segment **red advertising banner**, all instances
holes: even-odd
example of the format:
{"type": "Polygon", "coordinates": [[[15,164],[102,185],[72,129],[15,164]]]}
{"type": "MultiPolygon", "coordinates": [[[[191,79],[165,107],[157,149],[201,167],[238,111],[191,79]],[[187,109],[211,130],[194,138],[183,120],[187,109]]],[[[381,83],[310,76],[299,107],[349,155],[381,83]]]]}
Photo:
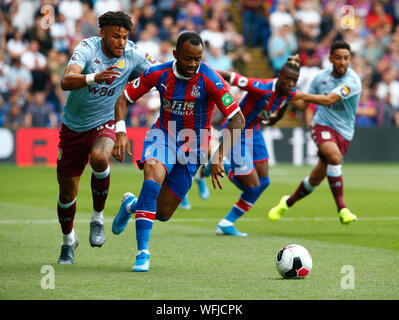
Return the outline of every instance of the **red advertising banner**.
{"type": "Polygon", "coordinates": [[[59,139],[59,134],[57,129],[39,128],[27,128],[25,129],[20,129],[16,131],[16,163],[20,166],[31,166],[37,163],[43,163],[47,165],[54,166],[56,165],[59,139]]]}
{"type": "MultiPolygon", "coordinates": [[[[58,152],[59,134],[58,129],[38,128],[11,130],[4,128],[0,128],[0,163],[12,163],[21,166],[31,166],[36,164],[55,166],[58,152]]],[[[274,165],[280,162],[291,163],[298,166],[304,164],[314,165],[318,160],[316,147],[310,136],[309,129],[300,127],[289,129],[267,127],[263,132],[269,155],[269,164],[274,165]]],[[[399,150],[398,146],[399,136],[399,128],[391,127],[377,127],[375,128],[357,128],[354,139],[345,158],[345,162],[399,162],[399,150]]],[[[131,144],[132,158],[126,154],[125,163],[136,165],[136,161],[140,159],[146,133],[149,128],[127,128],[127,134],[131,144]]],[[[115,159],[111,157],[111,162],[117,163],[115,159]]]]}
{"type": "MultiPolygon", "coordinates": [[[[16,164],[19,166],[30,166],[42,163],[49,166],[56,166],[59,138],[59,132],[57,129],[39,128],[27,128],[25,129],[20,129],[16,131],[16,164]]],[[[140,159],[144,142],[145,134],[149,128],[127,128],[127,134],[132,146],[132,158],[128,158],[125,162],[130,161],[136,165],[136,161],[140,159]]]]}
{"type": "Polygon", "coordinates": [[[137,127],[139,128],[127,128],[127,136],[131,143],[132,151],[132,159],[131,159],[134,164],[137,165],[136,161],[141,159],[142,152],[144,144],[145,135],[149,128],[141,128],[137,127]]]}

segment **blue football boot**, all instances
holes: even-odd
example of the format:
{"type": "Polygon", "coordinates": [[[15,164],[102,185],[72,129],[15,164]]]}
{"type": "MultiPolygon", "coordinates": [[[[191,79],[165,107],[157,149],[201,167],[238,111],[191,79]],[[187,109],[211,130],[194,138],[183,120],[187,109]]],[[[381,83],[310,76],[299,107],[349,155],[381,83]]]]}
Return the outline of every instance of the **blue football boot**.
{"type": "Polygon", "coordinates": [[[225,235],[243,237],[247,237],[248,235],[247,233],[243,233],[237,230],[234,226],[234,225],[229,226],[225,226],[217,225],[216,232],[217,235],[225,235]]]}
{"type": "Polygon", "coordinates": [[[134,272],[148,272],[150,265],[150,256],[148,253],[141,251],[136,257],[136,262],[132,270],[134,272]]]}
{"type": "Polygon", "coordinates": [[[112,232],[116,235],[117,235],[124,231],[132,214],[127,211],[127,207],[130,203],[130,212],[135,212],[135,210],[137,202],[137,198],[131,193],[125,193],[122,198],[122,203],[119,210],[118,214],[115,217],[112,224],[112,232]]]}

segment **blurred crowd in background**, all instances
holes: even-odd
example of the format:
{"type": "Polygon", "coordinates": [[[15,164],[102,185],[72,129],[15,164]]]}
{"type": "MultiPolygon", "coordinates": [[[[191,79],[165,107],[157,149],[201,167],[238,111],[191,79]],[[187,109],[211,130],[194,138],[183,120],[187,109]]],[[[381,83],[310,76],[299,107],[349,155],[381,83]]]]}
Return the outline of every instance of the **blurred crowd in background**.
{"type": "MultiPolygon", "coordinates": [[[[336,1],[292,0],[72,0],[2,0],[0,15],[0,127],[15,129],[22,127],[59,127],[68,92],[61,90],[60,81],[66,65],[76,45],[84,38],[99,35],[98,17],[108,11],[123,11],[132,17],[135,26],[129,37],[140,48],[161,62],[173,60],[172,53],[179,33],[185,30],[196,31],[201,35],[206,45],[204,61],[217,70],[230,70],[246,75],[246,67],[252,61],[248,48],[258,48],[262,50],[272,72],[276,76],[289,55],[299,52],[302,65],[297,88],[307,90],[314,75],[321,69],[331,67],[328,58],[330,45],[334,39],[343,39],[350,43],[353,51],[352,67],[362,79],[363,87],[356,125],[360,127],[387,126],[399,126],[399,0],[372,1],[360,0],[336,1]],[[240,23],[234,20],[232,4],[238,9],[240,23]]],[[[159,110],[159,99],[154,92],[140,99],[130,111],[127,121],[128,126],[151,126],[159,110]]],[[[311,105],[303,116],[303,123],[309,125],[314,109],[311,105]]],[[[234,93],[239,101],[242,93],[235,89],[234,93]]]]}

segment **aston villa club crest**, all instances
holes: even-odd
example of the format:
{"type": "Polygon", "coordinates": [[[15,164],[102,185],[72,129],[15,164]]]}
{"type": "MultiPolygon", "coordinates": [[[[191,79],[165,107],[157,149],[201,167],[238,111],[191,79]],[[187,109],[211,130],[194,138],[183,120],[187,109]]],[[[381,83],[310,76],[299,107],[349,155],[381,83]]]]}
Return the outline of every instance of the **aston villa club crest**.
{"type": "Polygon", "coordinates": [[[192,88],[191,96],[195,97],[199,97],[200,95],[200,87],[198,85],[194,85],[192,88]]]}
{"type": "Polygon", "coordinates": [[[349,95],[351,91],[349,87],[347,86],[343,86],[340,90],[341,93],[343,97],[345,97],[349,95]]]}

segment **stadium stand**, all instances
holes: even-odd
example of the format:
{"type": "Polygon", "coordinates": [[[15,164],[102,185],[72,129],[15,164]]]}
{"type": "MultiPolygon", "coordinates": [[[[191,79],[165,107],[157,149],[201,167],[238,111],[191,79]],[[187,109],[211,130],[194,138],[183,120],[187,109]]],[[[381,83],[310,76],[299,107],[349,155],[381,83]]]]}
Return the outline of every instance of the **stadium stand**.
{"type": "MultiPolygon", "coordinates": [[[[299,52],[303,68],[298,85],[299,89],[305,90],[315,72],[328,66],[328,47],[334,39],[344,39],[350,43],[354,52],[353,67],[360,76],[365,87],[358,112],[357,127],[391,126],[399,127],[399,31],[399,2],[392,0],[375,1],[355,0],[342,1],[284,0],[117,0],[3,0],[0,5],[0,126],[13,129],[38,125],[49,127],[58,127],[62,118],[62,112],[68,93],[60,89],[60,78],[75,45],[84,38],[98,34],[97,17],[108,10],[122,10],[132,16],[135,28],[130,35],[131,40],[162,62],[172,58],[170,54],[180,32],[184,30],[194,30],[200,33],[206,44],[204,60],[213,67],[242,73],[250,77],[269,78],[276,74],[286,56],[299,52]],[[32,109],[41,114],[41,121],[32,121],[32,109]],[[42,106],[37,105],[42,100],[42,106]]],[[[150,126],[158,110],[156,97],[152,96],[137,104],[137,109],[129,115],[128,126],[150,126]]],[[[304,114],[292,110],[279,125],[287,127],[307,124],[312,115],[312,107],[304,114]]]]}

